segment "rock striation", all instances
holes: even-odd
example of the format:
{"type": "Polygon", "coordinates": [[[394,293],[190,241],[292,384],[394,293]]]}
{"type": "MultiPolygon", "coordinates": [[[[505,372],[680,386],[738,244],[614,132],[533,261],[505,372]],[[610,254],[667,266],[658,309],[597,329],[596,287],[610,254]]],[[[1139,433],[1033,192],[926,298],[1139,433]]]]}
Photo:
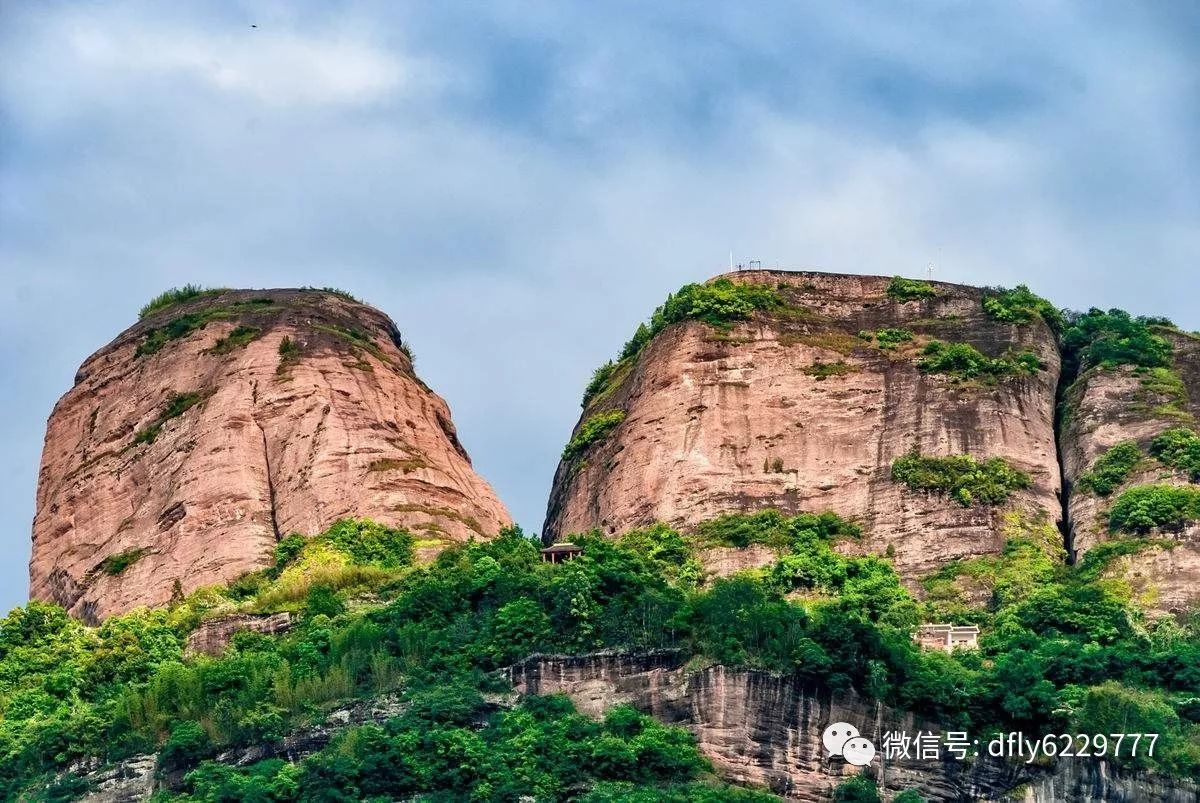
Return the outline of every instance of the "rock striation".
{"type": "MultiPolygon", "coordinates": [[[[627,703],[666,722],[688,727],[720,776],[732,782],[766,787],[790,801],[821,803],[830,799],[833,787],[860,770],[826,754],[820,738],[825,727],[836,721],[849,722],[878,747],[887,732],[943,734],[942,728],[854,696],[810,688],[794,677],[716,666],[689,672],[682,656],[667,652],[646,654],[599,654],[576,656],[533,656],[509,669],[509,677],[521,694],[566,693],[582,712],[598,717],[614,705],[627,703]]],[[[962,762],[943,749],[939,759],[902,758],[889,762],[879,778],[879,761],[873,766],[874,780],[893,794],[915,788],[928,801],[1007,800],[1046,803],[1081,800],[1104,802],[1180,803],[1196,800],[1200,790],[1193,784],[1148,773],[1123,772],[1103,761],[1063,760],[1049,766],[1006,761],[984,755],[962,762]]]]}
{"type": "MultiPolygon", "coordinates": [[[[1110,506],[1122,491],[1143,484],[1189,485],[1189,477],[1149,457],[1149,445],[1158,434],[1175,427],[1194,428],[1200,419],[1200,337],[1167,327],[1154,327],[1155,334],[1166,339],[1172,350],[1171,366],[1152,370],[1131,367],[1095,368],[1083,372],[1064,392],[1061,436],[1063,473],[1068,489],[1068,545],[1075,559],[1083,558],[1090,549],[1113,538],[1108,522],[1110,506]],[[1110,449],[1126,442],[1138,445],[1144,456],[1120,483],[1104,496],[1089,490],[1079,482],[1110,449]]],[[[1161,613],[1183,613],[1200,603],[1200,524],[1190,524],[1178,532],[1158,534],[1166,537],[1147,540],[1137,553],[1118,558],[1110,567],[1110,573],[1127,581],[1143,607],[1161,613]]]]}
{"type": "Polygon", "coordinates": [[[684,529],[722,513],[773,507],[789,512],[830,510],[861,523],[865,536],[860,549],[891,556],[900,574],[912,582],[950,561],[999,552],[1013,511],[1027,521],[1057,522],[1062,516],[1054,415],[1060,360],[1055,335],[1041,319],[1023,324],[1003,323],[986,315],[980,288],[932,282],[936,296],[902,301],[888,295],[888,277],[748,270],[726,275],[730,281],[773,287],[786,302],[786,309],[762,311],[723,330],[696,319],[670,324],[645,345],[623,377],[584,410],[575,434],[599,411],[620,410],[625,418],[581,459],[564,459],[555,476],[542,536],[547,543],[593,527],[612,535],[659,520],[684,529]],[[979,459],[1001,457],[1033,480],[1000,506],[961,505],[945,494],[912,490],[890,477],[893,461],[915,450],[931,456],[971,455],[979,459]],[[917,368],[922,348],[932,340],[969,344],[990,358],[1026,351],[1036,354],[1042,367],[1034,373],[1000,377],[995,382],[963,381],[917,368]],[[912,338],[886,346],[870,333],[905,329],[912,338]]]}
{"type": "Polygon", "coordinates": [[[310,290],[240,290],[209,293],[148,315],[86,360],[50,416],[39,476],[30,573],[31,598],[56,602],[90,623],[136,607],[160,605],[200,587],[225,582],[268,563],[276,540],[292,532],[317,533],[341,517],[364,517],[411,530],[426,554],[447,543],[492,536],[511,519],[487,483],[476,474],[457,436],[446,403],[418,378],[395,325],[384,314],[338,293],[310,290]]]}

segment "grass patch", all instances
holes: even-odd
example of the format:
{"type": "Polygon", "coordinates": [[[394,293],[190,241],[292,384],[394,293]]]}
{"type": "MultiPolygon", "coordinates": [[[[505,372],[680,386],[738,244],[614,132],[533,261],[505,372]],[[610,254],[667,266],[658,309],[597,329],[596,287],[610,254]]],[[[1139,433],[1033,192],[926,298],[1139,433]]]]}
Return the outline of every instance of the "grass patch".
{"type": "Polygon", "coordinates": [[[261,335],[262,331],[260,327],[242,325],[238,325],[227,335],[217,340],[213,347],[208,350],[207,354],[218,355],[227,354],[244,347],[261,335]]]}
{"type": "Polygon", "coordinates": [[[382,472],[398,470],[406,474],[416,470],[429,467],[429,463],[419,454],[402,459],[396,458],[383,458],[372,461],[366,469],[370,472],[382,472]]]}
{"type": "Polygon", "coordinates": [[[1125,441],[1112,447],[1096,460],[1091,469],[1079,478],[1076,485],[1079,489],[1101,496],[1108,496],[1125,481],[1133,470],[1145,456],[1138,444],[1133,441],[1125,441]]]}
{"type": "Polygon", "coordinates": [[[887,328],[875,331],[866,330],[859,332],[859,337],[870,342],[876,347],[884,351],[894,350],[914,339],[914,333],[908,329],[896,328],[887,328]]]}
{"type": "Polygon", "coordinates": [[[608,410],[591,416],[584,423],[563,449],[562,458],[565,461],[573,460],[580,456],[596,443],[606,438],[626,417],[626,412],[619,410],[608,410]]]}
{"type": "Polygon", "coordinates": [[[936,298],[938,294],[936,290],[929,282],[904,278],[896,275],[890,281],[886,290],[887,296],[894,300],[903,302],[936,298]]]}
{"type": "Polygon", "coordinates": [[[147,444],[152,443],[160,433],[163,426],[167,421],[182,415],[189,409],[205,400],[211,394],[202,392],[178,393],[171,396],[163,406],[158,415],[151,423],[136,433],[133,441],[134,445],[147,444]]]}
{"type": "Polygon", "coordinates": [[[1192,482],[1200,481],[1200,436],[1194,430],[1187,428],[1172,428],[1163,432],[1153,439],[1150,445],[1151,454],[1167,465],[1186,473],[1192,482]]]}
{"type": "Polygon", "coordinates": [[[1139,381],[1139,386],[1132,409],[1150,416],[1173,419],[1183,422],[1191,422],[1193,418],[1186,408],[1189,401],[1188,391],[1180,375],[1170,367],[1136,367],[1133,372],[1139,381]]]}
{"type": "Polygon", "coordinates": [[[996,457],[980,461],[969,455],[958,455],[946,457],[929,457],[915,451],[894,460],[891,471],[892,480],[902,483],[914,490],[930,491],[949,494],[960,506],[969,507],[976,504],[992,505],[1004,503],[1014,490],[1028,488],[1032,485],[1029,475],[1013,467],[1004,458],[996,457]]]}
{"type": "Polygon", "coordinates": [[[155,297],[141,308],[139,312],[139,320],[165,309],[178,304],[204,297],[215,296],[227,291],[229,288],[203,288],[197,285],[188,284],[181,287],[168,289],[155,297]]]}
{"type": "Polygon", "coordinates": [[[789,517],[774,508],[749,514],[736,513],[726,514],[698,525],[694,534],[699,546],[744,548],[756,544],[787,550],[812,538],[830,542],[847,538],[857,539],[862,536],[861,528],[830,511],[818,514],[804,513],[789,517]]]}
{"type": "Polygon", "coordinates": [[[99,565],[100,570],[110,576],[117,576],[150,552],[148,549],[139,547],[126,550],[114,555],[105,558],[99,565]]]}
{"type": "Polygon", "coordinates": [[[933,340],[922,351],[922,357],[917,363],[918,369],[924,372],[948,375],[957,380],[979,379],[990,383],[1004,376],[1035,374],[1045,368],[1038,355],[1031,351],[1010,352],[996,358],[989,358],[967,343],[949,343],[933,340]]]}
{"type": "Polygon", "coordinates": [[[860,371],[857,366],[853,366],[843,361],[828,363],[819,361],[803,369],[804,373],[815,378],[818,381],[822,381],[830,377],[837,376],[842,376],[860,371]]]}
{"type": "Polygon", "coordinates": [[[170,342],[185,337],[203,328],[212,321],[227,319],[246,312],[264,312],[273,307],[274,302],[268,298],[256,298],[228,305],[213,307],[174,318],[165,325],[148,329],[136,350],[135,356],[144,356],[156,353],[170,342]]]}

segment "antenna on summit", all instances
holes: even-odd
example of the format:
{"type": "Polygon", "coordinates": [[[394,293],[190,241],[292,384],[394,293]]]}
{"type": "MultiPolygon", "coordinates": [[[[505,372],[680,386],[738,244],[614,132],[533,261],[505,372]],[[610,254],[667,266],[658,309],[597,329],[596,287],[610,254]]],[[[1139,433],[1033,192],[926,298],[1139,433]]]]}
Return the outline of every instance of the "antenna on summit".
{"type": "Polygon", "coordinates": [[[734,260],[733,253],[731,250],[729,253],[729,268],[731,272],[734,270],[734,260]]]}

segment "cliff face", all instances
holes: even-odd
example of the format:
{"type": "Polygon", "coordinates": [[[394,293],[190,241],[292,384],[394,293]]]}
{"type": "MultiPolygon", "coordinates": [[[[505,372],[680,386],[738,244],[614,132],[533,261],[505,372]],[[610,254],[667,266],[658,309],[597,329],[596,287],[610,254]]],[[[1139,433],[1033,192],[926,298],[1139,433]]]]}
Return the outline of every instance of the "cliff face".
{"type": "Polygon", "coordinates": [[[55,601],[89,622],[142,605],[158,605],[205,585],[225,582],[268,563],[275,541],[291,532],[316,533],[341,517],[366,517],[411,530],[427,553],[445,543],[493,535],[511,519],[488,485],[475,472],[457,438],[446,403],[417,378],[393,323],[382,313],[336,294],[314,290],[225,291],[173,306],[141,320],[83,363],[72,389],[56,404],[49,420],[39,478],[30,570],[32,599],[55,601]]]}
{"type": "MultiPolygon", "coordinates": [[[[853,696],[808,688],[792,677],[716,666],[693,672],[686,671],[681,658],[670,654],[533,657],[510,670],[512,682],[521,694],[567,693],[580,710],[597,717],[616,704],[630,704],[667,722],[683,725],[694,733],[701,750],[724,779],[763,786],[793,802],[816,803],[829,800],[834,786],[859,770],[825,754],[820,735],[831,722],[849,722],[878,747],[888,731],[914,736],[918,731],[945,733],[941,727],[853,696]]],[[[882,782],[894,794],[911,787],[929,801],[1020,800],[1032,803],[1071,800],[1173,803],[1198,799],[1195,785],[1148,774],[1125,774],[1103,761],[1063,760],[1049,767],[1007,762],[984,755],[970,761],[959,761],[942,749],[940,759],[900,759],[887,764],[882,782]]],[[[872,765],[878,781],[880,761],[872,765]]]]}
{"type": "Polygon", "coordinates": [[[1002,323],[985,315],[980,289],[935,282],[935,298],[901,301],[887,297],[888,278],[770,271],[730,273],[732,281],[774,287],[788,304],[783,311],[760,312],[724,331],[697,320],[671,324],[646,345],[617,387],[583,412],[581,426],[599,410],[621,409],[625,419],[581,460],[563,461],[555,475],[543,536],[547,542],[593,527],[611,535],[659,520],[683,529],[724,512],[772,507],[791,512],[831,510],[863,524],[865,550],[891,554],[901,575],[913,580],[950,560],[997,552],[1002,545],[1005,514],[1015,510],[1052,522],[1060,518],[1058,466],[1053,416],[1060,363],[1054,335],[1041,320],[1022,325],[1002,323]],[[914,450],[933,456],[968,454],[980,459],[1000,457],[1031,476],[1032,484],[1000,506],[962,506],[946,495],[913,490],[891,479],[892,461],[914,450]],[[931,340],[969,343],[990,358],[1025,349],[1037,354],[1044,367],[1035,373],[1001,377],[994,382],[960,382],[916,368],[921,348],[931,340]],[[906,329],[914,336],[890,349],[859,333],[906,329]]]}
{"type": "MultiPolygon", "coordinates": [[[[1149,446],[1155,436],[1173,427],[1195,427],[1200,417],[1200,338],[1179,331],[1163,328],[1154,330],[1172,345],[1171,367],[1153,371],[1126,366],[1085,371],[1066,392],[1061,436],[1063,472],[1071,490],[1069,497],[1070,545],[1077,558],[1083,557],[1091,548],[1113,537],[1108,524],[1110,506],[1122,491],[1143,483],[1189,485],[1189,477],[1149,457],[1149,446]],[[1080,481],[1112,447],[1131,441],[1143,451],[1142,460],[1105,496],[1081,486],[1080,481]]],[[[1140,604],[1154,611],[1180,613],[1200,603],[1200,525],[1192,524],[1156,543],[1148,542],[1137,554],[1121,557],[1110,566],[1110,573],[1128,580],[1140,604]]]]}

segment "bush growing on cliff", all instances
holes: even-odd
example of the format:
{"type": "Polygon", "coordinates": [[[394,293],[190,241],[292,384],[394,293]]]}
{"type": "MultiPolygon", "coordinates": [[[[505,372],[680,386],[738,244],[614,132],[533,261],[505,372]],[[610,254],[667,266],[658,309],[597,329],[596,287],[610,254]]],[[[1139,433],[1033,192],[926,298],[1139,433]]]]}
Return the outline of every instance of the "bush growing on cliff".
{"type": "Polygon", "coordinates": [[[1093,307],[1087,313],[1076,313],[1068,317],[1062,340],[1065,368],[1068,375],[1096,366],[1111,368],[1124,364],[1149,368],[1170,367],[1173,348],[1166,339],[1152,332],[1150,327],[1161,320],[1134,316],[1122,310],[1112,309],[1106,312],[1093,307]]]}
{"type": "Polygon", "coordinates": [[[1188,474],[1190,481],[1200,482],[1200,436],[1193,430],[1186,428],[1173,428],[1165,431],[1153,439],[1150,446],[1151,453],[1163,463],[1188,474]]]}
{"type": "Polygon", "coordinates": [[[1185,525],[1200,519],[1200,489],[1168,485],[1151,484],[1132,487],[1118,496],[1109,513],[1110,530],[1134,533],[1146,533],[1154,529],[1179,530],[1185,525]]]}
{"type": "Polygon", "coordinates": [[[594,415],[588,418],[563,449],[562,456],[563,461],[570,461],[579,457],[593,445],[607,437],[625,418],[624,410],[608,410],[594,415]]]}
{"type": "Polygon", "coordinates": [[[948,343],[935,340],[928,343],[922,352],[922,357],[917,363],[918,369],[924,372],[946,374],[958,380],[981,379],[985,381],[994,381],[1000,377],[1023,374],[1032,375],[1045,368],[1036,353],[1027,350],[1013,353],[1007,353],[997,358],[989,358],[967,343],[948,343]]]}
{"type": "Polygon", "coordinates": [[[895,350],[905,343],[910,342],[914,339],[914,333],[910,330],[899,328],[887,328],[875,331],[863,331],[859,333],[859,337],[872,341],[879,349],[887,351],[895,350]]]}
{"type": "Polygon", "coordinates": [[[890,281],[885,292],[889,298],[902,302],[935,298],[938,294],[933,285],[925,281],[909,279],[895,275],[890,281]]]}
{"type": "Polygon", "coordinates": [[[1031,479],[1026,473],[1014,468],[1004,458],[994,457],[980,462],[970,455],[957,455],[945,457],[925,456],[915,451],[894,460],[891,471],[891,479],[906,484],[910,489],[946,493],[962,506],[968,507],[974,504],[1000,504],[1007,500],[1013,491],[1030,487],[1031,479]]]}
{"type": "Polygon", "coordinates": [[[841,782],[834,788],[832,799],[835,803],[880,803],[880,798],[875,781],[868,777],[860,774],[851,777],[841,782]]]}
{"type": "Polygon", "coordinates": [[[989,317],[1003,322],[1022,324],[1041,319],[1055,332],[1061,331],[1065,324],[1065,318],[1062,312],[1045,299],[1035,294],[1025,285],[1018,285],[1015,289],[995,288],[985,289],[982,301],[983,309],[989,317]]]}
{"type": "Polygon", "coordinates": [[[1125,441],[1112,447],[1096,460],[1091,469],[1080,477],[1077,482],[1077,487],[1084,491],[1093,493],[1099,496],[1108,496],[1125,481],[1133,470],[1146,457],[1135,441],[1125,441]]]}

